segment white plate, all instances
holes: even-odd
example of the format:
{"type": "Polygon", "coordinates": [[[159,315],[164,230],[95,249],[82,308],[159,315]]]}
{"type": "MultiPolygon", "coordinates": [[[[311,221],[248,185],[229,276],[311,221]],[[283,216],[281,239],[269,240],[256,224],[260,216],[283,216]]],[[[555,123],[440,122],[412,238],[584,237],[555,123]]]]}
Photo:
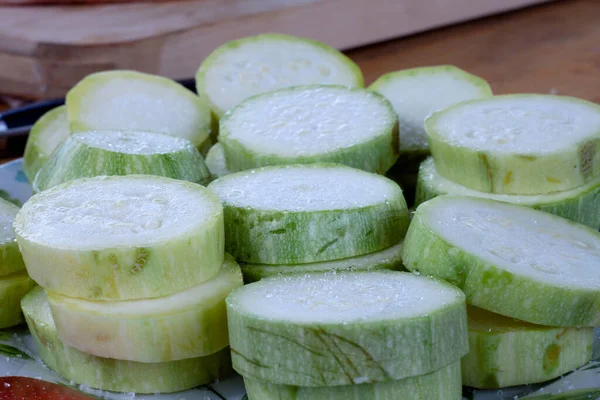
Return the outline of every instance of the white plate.
{"type": "MultiPolygon", "coordinates": [[[[574,400],[585,399],[600,399],[600,392],[596,390],[593,394],[574,396],[566,396],[566,392],[583,389],[600,388],[600,329],[597,329],[594,347],[594,360],[587,365],[561,378],[542,384],[499,390],[464,390],[464,399],[477,400],[488,400],[530,398],[535,399],[540,394],[564,394],[561,396],[543,396],[538,399],[574,400]]],[[[0,366],[0,376],[10,375],[31,377],[70,385],[48,369],[38,359],[33,342],[25,325],[14,329],[0,330],[0,366]]],[[[238,375],[223,381],[191,390],[174,394],[158,395],[139,395],[108,392],[95,390],[77,384],[76,387],[92,394],[108,399],[172,400],[240,400],[245,398],[243,382],[238,375]]],[[[13,199],[24,203],[32,194],[31,188],[23,171],[21,159],[0,165],[0,189],[13,199]]]]}

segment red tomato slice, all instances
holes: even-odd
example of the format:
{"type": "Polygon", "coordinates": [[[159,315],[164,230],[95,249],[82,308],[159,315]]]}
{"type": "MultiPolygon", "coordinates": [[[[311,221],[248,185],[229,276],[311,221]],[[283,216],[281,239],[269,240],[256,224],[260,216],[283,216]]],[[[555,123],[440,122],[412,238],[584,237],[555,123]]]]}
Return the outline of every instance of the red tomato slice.
{"type": "Polygon", "coordinates": [[[33,378],[12,376],[0,377],[0,400],[98,400],[98,398],[78,391],[65,386],[33,378]]]}

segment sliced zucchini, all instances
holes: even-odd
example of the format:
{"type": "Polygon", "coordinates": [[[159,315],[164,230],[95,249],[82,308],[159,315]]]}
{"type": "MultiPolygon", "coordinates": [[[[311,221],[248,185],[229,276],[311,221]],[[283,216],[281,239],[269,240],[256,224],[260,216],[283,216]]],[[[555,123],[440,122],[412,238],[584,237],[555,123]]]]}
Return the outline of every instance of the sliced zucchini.
{"type": "Polygon", "coordinates": [[[161,176],[203,184],[210,182],[210,173],[200,153],[188,140],[158,133],[138,131],[91,131],[72,134],[62,143],[36,176],[33,186],[35,191],[42,191],[62,183],[84,177],[141,174],[161,176]]]}
{"type": "Polygon", "coordinates": [[[398,121],[391,105],[383,96],[365,89],[337,86],[309,85],[279,90],[256,96],[244,101],[230,111],[220,120],[219,141],[222,145],[229,170],[238,171],[272,165],[305,164],[320,162],[331,162],[343,164],[371,172],[384,173],[393,165],[398,156],[398,121]]]}
{"type": "Polygon", "coordinates": [[[23,315],[21,311],[20,303],[22,298],[26,294],[37,284],[28,276],[27,272],[23,270],[12,274],[0,277],[0,329],[18,325],[24,322],[23,315]]]}
{"type": "Polygon", "coordinates": [[[600,233],[585,226],[541,211],[517,205],[485,199],[466,197],[441,196],[419,205],[407,233],[402,252],[403,263],[409,270],[443,279],[461,288],[466,295],[467,303],[499,314],[535,324],[551,326],[593,326],[600,323],[600,233]]]}
{"type": "Polygon", "coordinates": [[[30,182],[33,182],[35,176],[41,167],[45,164],[59,144],[69,136],[70,132],[66,106],[59,106],[45,113],[33,126],[28,136],[23,158],[23,168],[26,176],[30,182]]]}
{"type": "Polygon", "coordinates": [[[268,167],[231,174],[212,182],[209,186],[224,202],[226,250],[239,261],[250,263],[269,264],[299,264],[326,261],[357,256],[377,251],[395,245],[403,238],[408,226],[409,218],[405,200],[398,185],[385,177],[345,166],[332,164],[301,165],[268,167]]]}
{"type": "Polygon", "coordinates": [[[97,301],[68,297],[48,291],[48,299],[58,334],[62,342],[81,351],[95,356],[148,363],[171,361],[210,355],[228,346],[228,340],[225,298],[234,289],[243,284],[240,268],[233,258],[227,254],[223,266],[215,277],[198,285],[169,296],[159,298],[123,301],[97,301]]]}
{"type": "Polygon", "coordinates": [[[337,271],[360,271],[382,269],[403,270],[401,256],[402,242],[397,244],[386,249],[360,256],[336,260],[306,264],[286,265],[253,264],[241,263],[241,267],[245,282],[254,282],[270,276],[276,275],[305,274],[318,272],[337,271]]]}
{"type": "Polygon", "coordinates": [[[184,390],[220,379],[232,373],[229,349],[225,348],[209,355],[175,361],[158,363],[143,363],[98,357],[81,352],[60,342],[45,292],[41,287],[36,287],[22,299],[23,312],[40,358],[47,366],[68,381],[98,389],[121,392],[152,393],[166,393],[184,390]]]}
{"type": "Polygon", "coordinates": [[[219,117],[244,100],[255,95],[287,87],[311,84],[335,84],[353,87],[362,87],[364,83],[362,73],[357,65],[336,49],[323,43],[303,38],[280,34],[263,34],[231,41],[222,45],[212,52],[202,63],[196,75],[197,92],[208,100],[214,113],[219,117]]]}
{"type": "Polygon", "coordinates": [[[492,96],[491,88],[485,80],[452,65],[443,65],[414,68],[392,72],[382,75],[368,88],[386,97],[391,103],[399,118],[401,128],[400,133],[400,156],[397,164],[404,166],[403,172],[416,172],[419,164],[429,153],[429,147],[424,125],[425,121],[433,112],[438,111],[460,102],[492,96]]]}
{"type": "Polygon", "coordinates": [[[15,217],[19,211],[19,207],[7,201],[0,199],[0,277],[25,269],[25,265],[22,257],[20,253],[13,229],[13,222],[15,217]]]}
{"type": "Polygon", "coordinates": [[[391,381],[430,373],[459,360],[468,351],[467,340],[466,311],[463,294],[451,285],[411,274],[384,270],[371,271],[282,276],[264,279],[235,290],[226,298],[233,368],[245,378],[281,384],[299,386],[332,386],[391,381]]]}
{"type": "Polygon", "coordinates": [[[68,296],[100,300],[122,300],[166,296],[196,285],[213,277],[223,263],[224,236],[223,227],[223,209],[220,201],[211,191],[197,184],[149,175],[119,176],[86,178],[64,183],[33,196],[23,207],[15,219],[14,229],[28,272],[35,281],[45,288],[68,296]]]}
{"type": "Polygon", "coordinates": [[[206,157],[206,164],[210,172],[213,177],[218,178],[232,173],[227,166],[227,162],[223,148],[220,143],[215,143],[210,149],[206,157]]]}
{"type": "Polygon", "coordinates": [[[434,372],[419,376],[398,380],[367,384],[321,387],[308,387],[292,386],[262,382],[246,378],[244,380],[249,400],[361,400],[371,399],[382,400],[396,400],[400,399],[421,400],[462,400],[462,388],[459,362],[455,362],[434,372]]]}
{"type": "Polygon", "coordinates": [[[168,78],[133,71],[115,70],[89,74],[67,93],[66,103],[70,128],[72,132],[78,132],[96,130],[137,130],[163,133],[184,138],[200,149],[209,136],[211,120],[209,105],[185,87],[168,78]]]}
{"type": "Polygon", "coordinates": [[[462,360],[462,377],[464,385],[479,388],[498,388],[542,382],[553,379],[586,364],[591,358],[594,339],[594,328],[555,328],[531,324],[496,314],[474,307],[468,307],[469,342],[470,351],[462,360]]]}
{"type": "Polygon", "coordinates": [[[494,194],[473,190],[445,178],[437,172],[433,158],[429,158],[420,165],[415,206],[435,197],[448,194],[453,195],[467,196],[484,198],[527,206],[554,214],[561,217],[586,225],[597,230],[600,226],[600,180],[596,180],[574,189],[561,192],[538,195],[522,195],[494,194]]]}
{"type": "Polygon", "coordinates": [[[487,99],[464,102],[435,113],[425,121],[432,154],[439,174],[455,182],[475,190],[492,193],[529,195],[540,194],[569,190],[600,178],[600,106],[580,99],[550,95],[526,95],[497,96],[487,99]]]}

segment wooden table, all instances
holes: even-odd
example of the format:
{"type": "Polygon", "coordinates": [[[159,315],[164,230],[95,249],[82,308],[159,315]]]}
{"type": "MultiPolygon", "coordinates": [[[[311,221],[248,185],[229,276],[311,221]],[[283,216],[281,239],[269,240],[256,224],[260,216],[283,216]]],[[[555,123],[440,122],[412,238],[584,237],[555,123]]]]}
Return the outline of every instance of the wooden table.
{"type": "Polygon", "coordinates": [[[391,41],[349,51],[348,55],[359,64],[365,75],[366,83],[370,83],[382,74],[394,70],[424,65],[453,64],[483,77],[489,81],[495,93],[527,92],[550,93],[575,96],[600,103],[600,0],[561,0],[547,4],[391,41]]]}

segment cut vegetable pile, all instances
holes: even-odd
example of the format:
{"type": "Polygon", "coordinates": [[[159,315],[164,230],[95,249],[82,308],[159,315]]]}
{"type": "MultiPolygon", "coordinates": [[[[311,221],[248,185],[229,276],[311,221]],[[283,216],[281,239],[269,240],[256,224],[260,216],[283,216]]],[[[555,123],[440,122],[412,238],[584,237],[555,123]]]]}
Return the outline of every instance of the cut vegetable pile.
{"type": "Polygon", "coordinates": [[[249,400],[460,400],[463,384],[477,389],[496,389],[549,381],[591,361],[595,325],[600,325],[600,110],[600,106],[581,99],[535,94],[494,95],[487,81],[453,66],[430,66],[387,73],[365,90],[360,68],[336,49],[312,40],[279,34],[265,34],[224,43],[202,62],[196,74],[197,95],[171,79],[132,71],[104,71],[87,76],[68,92],[65,105],[52,110],[37,121],[30,134],[22,164],[36,194],[20,208],[0,199],[0,329],[27,322],[40,359],[67,382],[107,391],[170,394],[238,374],[242,375],[249,400]],[[410,213],[406,200],[415,198],[416,212],[410,213]]]}

